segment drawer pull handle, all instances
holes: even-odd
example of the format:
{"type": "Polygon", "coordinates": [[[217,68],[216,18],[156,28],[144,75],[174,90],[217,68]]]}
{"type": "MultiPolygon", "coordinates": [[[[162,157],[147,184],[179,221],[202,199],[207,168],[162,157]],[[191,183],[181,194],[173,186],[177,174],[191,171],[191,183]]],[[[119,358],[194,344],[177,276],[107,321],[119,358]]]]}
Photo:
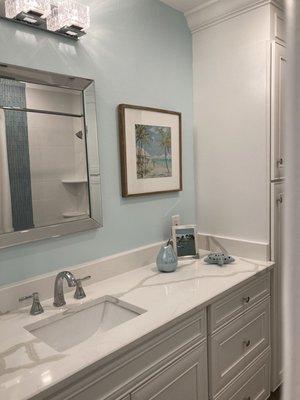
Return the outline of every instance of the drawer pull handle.
{"type": "Polygon", "coordinates": [[[248,348],[250,346],[251,342],[250,340],[246,340],[243,342],[246,348],[248,348]]]}
{"type": "Polygon", "coordinates": [[[251,400],[251,397],[249,396],[247,397],[245,397],[244,400],[251,400]]]}
{"type": "Polygon", "coordinates": [[[248,295],[247,297],[243,297],[244,304],[245,303],[249,303],[251,299],[250,298],[248,295]]]}

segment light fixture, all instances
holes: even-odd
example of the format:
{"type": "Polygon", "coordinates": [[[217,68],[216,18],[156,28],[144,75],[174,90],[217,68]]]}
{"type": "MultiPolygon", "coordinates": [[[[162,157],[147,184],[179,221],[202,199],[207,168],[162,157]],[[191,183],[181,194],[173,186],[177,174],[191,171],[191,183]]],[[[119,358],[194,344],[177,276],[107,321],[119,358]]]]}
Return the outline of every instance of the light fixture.
{"type": "Polygon", "coordinates": [[[39,25],[43,23],[45,18],[50,14],[51,8],[49,0],[5,0],[5,15],[7,18],[14,19],[26,22],[35,25],[39,25]]]}
{"type": "Polygon", "coordinates": [[[77,37],[81,36],[85,34],[90,25],[90,20],[89,7],[85,5],[76,2],[72,0],[61,0],[56,2],[56,5],[52,5],[50,14],[47,19],[47,29],[56,32],[62,33],[72,37],[77,37]]]}

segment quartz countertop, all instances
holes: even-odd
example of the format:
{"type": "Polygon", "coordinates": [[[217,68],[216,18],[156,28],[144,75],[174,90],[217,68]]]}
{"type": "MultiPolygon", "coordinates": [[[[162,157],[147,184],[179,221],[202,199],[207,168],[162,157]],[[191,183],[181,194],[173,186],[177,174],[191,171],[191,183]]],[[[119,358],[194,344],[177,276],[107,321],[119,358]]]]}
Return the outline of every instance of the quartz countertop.
{"type": "Polygon", "coordinates": [[[29,306],[0,316],[0,398],[7,400],[26,400],[36,395],[98,361],[116,354],[130,344],[197,307],[208,305],[217,297],[257,274],[261,273],[274,265],[270,262],[255,261],[236,257],[236,261],[232,264],[222,267],[211,265],[206,265],[203,259],[179,261],[179,267],[175,273],[164,274],[157,271],[155,264],[140,268],[91,285],[85,288],[87,297],[80,301],[73,299],[73,292],[66,295],[67,306],[56,310],[52,305],[53,298],[43,302],[44,314],[37,316],[29,316],[29,306]],[[89,302],[106,295],[113,296],[145,310],[146,312],[106,332],[96,333],[86,341],[63,352],[57,352],[23,328],[28,325],[75,308],[81,304],[89,302]]]}

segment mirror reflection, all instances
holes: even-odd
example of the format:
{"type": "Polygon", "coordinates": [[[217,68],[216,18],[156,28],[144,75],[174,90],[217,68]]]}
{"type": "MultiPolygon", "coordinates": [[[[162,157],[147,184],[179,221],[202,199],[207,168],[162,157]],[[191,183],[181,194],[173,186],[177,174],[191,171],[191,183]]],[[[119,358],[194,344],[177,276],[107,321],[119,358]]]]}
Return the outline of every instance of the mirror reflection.
{"type": "Polygon", "coordinates": [[[28,83],[11,79],[0,78],[0,234],[15,232],[90,218],[89,179],[87,164],[87,149],[83,92],[78,90],[28,83]]]}

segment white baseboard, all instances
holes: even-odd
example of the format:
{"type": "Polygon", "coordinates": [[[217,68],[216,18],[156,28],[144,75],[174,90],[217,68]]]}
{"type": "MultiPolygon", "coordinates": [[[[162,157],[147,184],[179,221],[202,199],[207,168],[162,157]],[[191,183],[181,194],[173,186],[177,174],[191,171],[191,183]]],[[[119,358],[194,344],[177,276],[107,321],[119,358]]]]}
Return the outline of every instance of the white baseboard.
{"type": "Polygon", "coordinates": [[[264,261],[270,260],[270,247],[268,243],[249,241],[233,238],[217,236],[210,235],[208,234],[198,233],[198,245],[200,249],[211,251],[222,251],[224,250],[231,254],[236,256],[254,259],[264,261]]]}
{"type": "MultiPolygon", "coordinates": [[[[72,267],[62,267],[58,270],[51,273],[42,275],[29,279],[0,287],[0,315],[24,306],[24,303],[20,304],[18,299],[23,296],[32,294],[34,292],[39,292],[41,301],[53,297],[55,278],[58,272],[65,270],[72,272],[77,278],[90,275],[91,279],[84,284],[87,285],[95,283],[149,264],[154,262],[162,242],[152,244],[96,260],[72,267]]],[[[65,287],[66,292],[74,289],[65,287]]]]}

